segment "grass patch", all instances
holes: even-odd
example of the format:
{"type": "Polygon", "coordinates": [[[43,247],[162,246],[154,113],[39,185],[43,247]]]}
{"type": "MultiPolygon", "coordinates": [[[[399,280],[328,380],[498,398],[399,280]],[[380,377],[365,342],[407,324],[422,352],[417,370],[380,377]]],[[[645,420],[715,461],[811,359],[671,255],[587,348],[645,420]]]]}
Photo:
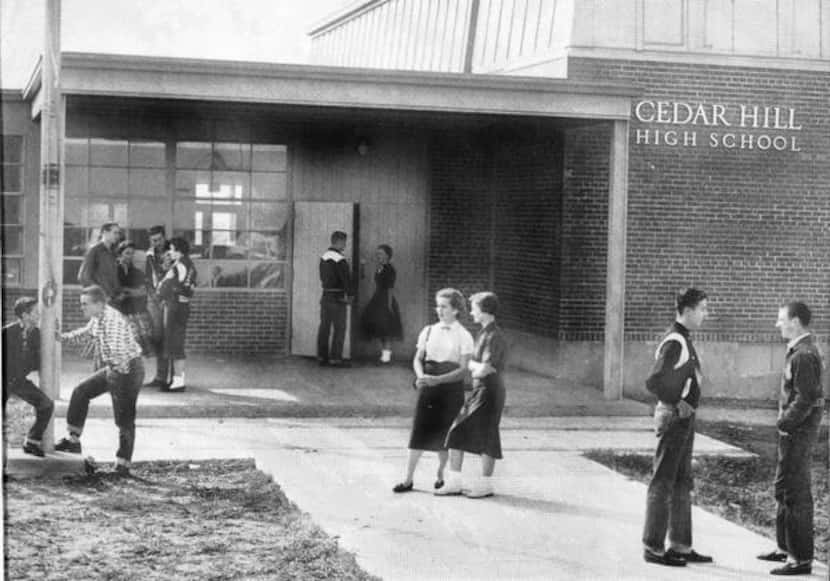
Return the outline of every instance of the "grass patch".
{"type": "MultiPolygon", "coordinates": [[[[697,421],[697,432],[719,439],[757,454],[755,458],[736,458],[709,456],[696,458],[694,463],[695,487],[693,502],[702,508],[774,540],[776,504],[773,494],[773,486],[777,449],[777,432],[775,427],[718,422],[705,422],[697,421]]],[[[816,558],[827,563],[830,552],[830,487],[828,483],[828,427],[823,425],[814,451],[812,471],[812,488],[814,496],[816,558]]],[[[647,483],[651,475],[653,457],[642,454],[622,453],[605,450],[587,452],[587,457],[640,482],[647,483]]]]}
{"type": "Polygon", "coordinates": [[[293,505],[269,476],[257,470],[252,460],[215,460],[195,462],[152,462],[135,464],[133,477],[121,478],[107,472],[56,479],[20,479],[5,484],[5,550],[7,578],[23,580],[60,579],[166,580],[295,579],[332,579],[359,580],[374,579],[359,568],[353,555],[346,552],[293,505]]]}

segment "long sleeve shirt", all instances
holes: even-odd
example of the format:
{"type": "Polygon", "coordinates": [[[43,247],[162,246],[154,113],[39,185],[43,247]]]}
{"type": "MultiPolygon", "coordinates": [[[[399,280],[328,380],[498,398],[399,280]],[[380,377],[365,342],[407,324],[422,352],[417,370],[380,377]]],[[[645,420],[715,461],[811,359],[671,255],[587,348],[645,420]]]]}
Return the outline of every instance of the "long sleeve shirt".
{"type": "Polygon", "coordinates": [[[141,349],[134,334],[132,327],[126,317],[113,307],[106,305],[103,312],[99,315],[92,317],[85,326],[73,331],[61,334],[62,340],[72,343],[79,343],[87,339],[91,338],[97,342],[100,355],[103,364],[120,373],[125,374],[129,372],[129,365],[132,360],[141,356],[141,349]]]}
{"type": "Polygon", "coordinates": [[[656,395],[660,401],[670,404],[676,404],[682,399],[694,408],[698,407],[701,393],[699,383],[699,377],[701,369],[700,361],[690,337],[688,329],[676,321],[667,332],[656,355],[656,360],[651,373],[646,382],[647,389],[656,395]]]}
{"type": "Polygon", "coordinates": [[[796,430],[812,411],[814,407],[823,407],[822,376],[823,366],[821,356],[814,342],[812,335],[805,335],[789,348],[786,355],[779,399],[779,415],[777,423],[778,429],[785,432],[791,432],[796,430]]]}
{"type": "Polygon", "coordinates": [[[99,241],[87,250],[78,274],[78,281],[83,286],[97,285],[102,288],[110,300],[116,298],[120,293],[120,286],[116,256],[112,249],[106,246],[103,241],[99,241]]]}
{"type": "Polygon", "coordinates": [[[4,380],[11,383],[22,380],[33,371],[40,369],[40,331],[36,326],[27,330],[18,321],[2,328],[2,359],[4,380]]]}

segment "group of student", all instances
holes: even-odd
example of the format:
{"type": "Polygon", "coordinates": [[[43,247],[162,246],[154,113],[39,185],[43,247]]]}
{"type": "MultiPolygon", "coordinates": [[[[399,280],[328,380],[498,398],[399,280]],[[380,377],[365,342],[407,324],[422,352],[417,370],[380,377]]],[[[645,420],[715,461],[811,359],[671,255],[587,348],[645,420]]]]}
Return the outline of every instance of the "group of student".
{"type": "MultiPolygon", "coordinates": [[[[135,438],[136,401],[144,379],[143,357],[157,355],[156,377],[148,385],[167,391],[184,391],[185,335],[190,303],[196,281],[196,271],[188,255],[188,242],[180,237],[166,240],[163,226],[153,226],[148,232],[151,244],[146,253],[146,265],[144,273],[132,263],[136,244],[121,239],[121,229],[115,222],[102,225],[99,240],[87,250],[77,278],[81,284],[80,307],[88,322],[82,327],[69,332],[56,331],[55,340],[81,345],[92,355],[94,372],[73,389],[66,417],[67,435],[55,444],[55,451],[82,453],[81,438],[91,400],[108,392],[112,398],[114,419],[119,432],[119,445],[114,470],[120,474],[129,473],[135,438]]],[[[24,453],[42,457],[44,453],[42,437],[54,410],[54,402],[27,377],[40,367],[40,339],[37,299],[22,296],[13,305],[16,321],[3,327],[3,411],[10,396],[14,395],[34,406],[36,418],[23,443],[24,453]]]]}

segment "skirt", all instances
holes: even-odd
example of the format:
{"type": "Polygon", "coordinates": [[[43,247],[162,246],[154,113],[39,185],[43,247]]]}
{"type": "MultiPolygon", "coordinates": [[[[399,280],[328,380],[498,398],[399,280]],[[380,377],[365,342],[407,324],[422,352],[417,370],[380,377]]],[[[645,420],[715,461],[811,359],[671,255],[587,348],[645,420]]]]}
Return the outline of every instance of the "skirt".
{"type": "Polygon", "coordinates": [[[494,374],[485,378],[484,382],[477,382],[450,429],[445,444],[447,448],[457,449],[476,454],[485,454],[496,459],[502,459],[499,425],[505,402],[505,388],[501,377],[494,374]]]}
{"type": "MultiPolygon", "coordinates": [[[[430,451],[440,451],[446,449],[445,442],[450,427],[464,403],[464,392],[463,381],[447,383],[419,388],[412,428],[408,448],[412,449],[430,451]]],[[[446,373],[453,368],[437,369],[432,362],[425,362],[424,367],[426,373],[436,375],[446,373]]]]}
{"type": "Polygon", "coordinates": [[[186,358],[185,351],[186,330],[190,312],[190,303],[171,303],[166,307],[164,329],[164,346],[163,351],[168,359],[178,360],[186,358]]]}
{"type": "Polygon", "coordinates": [[[401,339],[403,334],[398,303],[393,296],[390,300],[386,291],[378,291],[372,297],[361,315],[360,326],[364,339],[401,339]]]}

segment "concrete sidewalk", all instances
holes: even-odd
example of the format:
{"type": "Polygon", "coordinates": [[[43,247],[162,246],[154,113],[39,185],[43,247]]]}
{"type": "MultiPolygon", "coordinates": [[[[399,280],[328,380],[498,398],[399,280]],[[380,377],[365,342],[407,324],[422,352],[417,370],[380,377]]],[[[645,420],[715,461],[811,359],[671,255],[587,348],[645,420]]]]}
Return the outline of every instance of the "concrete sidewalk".
{"type": "MultiPolygon", "coordinates": [[[[153,388],[143,388],[138,401],[138,417],[353,417],[410,416],[414,407],[415,391],[411,388],[413,373],[409,364],[400,363],[390,366],[356,363],[352,369],[320,368],[314,359],[291,357],[225,359],[207,355],[196,355],[188,357],[187,390],[182,393],[165,393],[153,388]]],[[[605,401],[599,389],[511,369],[506,378],[508,393],[505,415],[518,417],[603,415],[624,416],[641,416],[649,413],[649,406],[632,400],[605,401]]],[[[66,354],[61,379],[61,398],[56,403],[56,417],[64,417],[73,387],[91,372],[91,362],[66,354]]],[[[111,404],[107,395],[92,401],[89,417],[111,417],[111,404]]],[[[155,369],[155,360],[145,360],[146,381],[152,379],[155,369]]]]}
{"type": "MultiPolygon", "coordinates": [[[[503,424],[504,461],[498,463],[496,475],[497,496],[489,499],[443,498],[431,495],[436,456],[425,454],[416,475],[416,492],[396,496],[390,489],[404,473],[409,422],[408,418],[246,419],[138,419],[136,460],[174,459],[193,460],[228,457],[255,457],[258,467],[271,475],[297,505],[356,557],[364,569],[387,580],[580,579],[618,580],[703,579],[709,580],[768,579],[770,566],[753,558],[756,553],[774,546],[772,541],[696,508],[694,514],[697,550],[715,555],[716,564],[670,569],[642,562],[640,539],[646,487],[583,457],[582,451],[596,447],[651,452],[655,441],[647,418],[507,418],[503,424]]],[[[83,438],[85,452],[104,462],[113,458],[118,433],[110,420],[92,419],[83,438]]],[[[696,454],[743,455],[742,451],[701,435],[696,438],[696,454]]],[[[478,458],[468,457],[464,476],[473,476],[478,469],[478,458]]],[[[827,568],[817,565],[813,578],[827,578],[827,568]]]]}

